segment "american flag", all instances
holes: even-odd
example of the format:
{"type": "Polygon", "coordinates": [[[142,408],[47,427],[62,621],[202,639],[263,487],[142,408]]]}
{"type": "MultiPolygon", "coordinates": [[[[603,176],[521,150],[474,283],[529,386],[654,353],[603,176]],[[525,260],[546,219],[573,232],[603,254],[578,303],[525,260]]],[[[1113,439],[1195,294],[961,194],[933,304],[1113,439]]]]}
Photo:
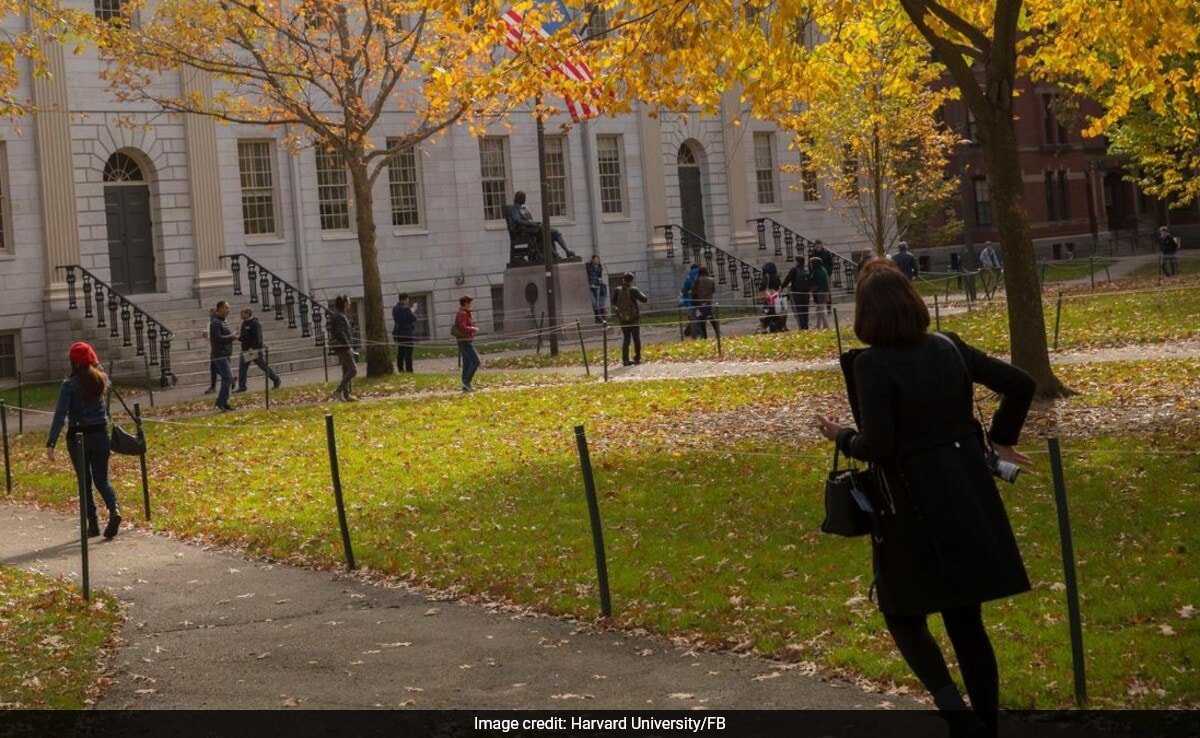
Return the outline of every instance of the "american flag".
{"type": "MultiPolygon", "coordinates": [[[[543,26],[530,27],[525,22],[524,16],[512,7],[503,13],[502,17],[506,24],[505,44],[514,52],[519,52],[526,41],[536,36],[543,39],[547,38],[561,26],[561,22],[548,19],[543,26]]],[[[594,81],[591,71],[586,62],[582,59],[566,56],[563,61],[558,62],[554,70],[575,82],[589,83],[594,81]]],[[[564,96],[564,102],[573,121],[578,122],[597,116],[600,112],[593,106],[573,100],[570,96],[564,96]]],[[[561,2],[559,2],[560,11],[565,18],[566,14],[561,2]]]]}

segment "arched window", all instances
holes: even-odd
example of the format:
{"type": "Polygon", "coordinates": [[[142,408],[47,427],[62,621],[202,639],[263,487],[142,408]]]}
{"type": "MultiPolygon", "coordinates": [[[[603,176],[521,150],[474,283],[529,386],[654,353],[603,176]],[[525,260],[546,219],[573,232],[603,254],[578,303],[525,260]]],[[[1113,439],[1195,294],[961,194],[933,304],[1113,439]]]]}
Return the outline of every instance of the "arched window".
{"type": "Polygon", "coordinates": [[[699,163],[693,150],[687,143],[683,143],[680,147],[677,156],[677,165],[682,166],[698,166],[699,163]]]}
{"type": "Polygon", "coordinates": [[[108,160],[103,171],[103,182],[108,183],[145,182],[145,178],[137,162],[127,154],[120,152],[115,152],[108,160]]]}

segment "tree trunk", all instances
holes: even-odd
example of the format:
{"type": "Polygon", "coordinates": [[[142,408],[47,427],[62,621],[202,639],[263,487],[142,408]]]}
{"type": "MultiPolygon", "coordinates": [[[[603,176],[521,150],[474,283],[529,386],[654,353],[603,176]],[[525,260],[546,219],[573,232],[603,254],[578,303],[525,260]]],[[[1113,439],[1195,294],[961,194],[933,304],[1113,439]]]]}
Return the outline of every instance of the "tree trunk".
{"type": "Polygon", "coordinates": [[[1050,364],[1041,289],[1036,268],[1034,250],[1023,200],[1023,184],[1017,153],[1015,130],[1011,113],[996,110],[993,128],[982,141],[987,162],[993,212],[1003,250],[1011,351],[1013,363],[1029,373],[1037,383],[1037,396],[1044,398],[1064,397],[1074,394],[1057,379],[1050,364]]]}
{"type": "Polygon", "coordinates": [[[366,165],[350,163],[349,167],[355,199],[355,212],[357,232],[360,251],[363,286],[363,317],[365,324],[367,377],[376,377],[391,374],[393,370],[389,349],[390,345],[385,323],[381,279],[379,268],[372,193],[366,165]]]}

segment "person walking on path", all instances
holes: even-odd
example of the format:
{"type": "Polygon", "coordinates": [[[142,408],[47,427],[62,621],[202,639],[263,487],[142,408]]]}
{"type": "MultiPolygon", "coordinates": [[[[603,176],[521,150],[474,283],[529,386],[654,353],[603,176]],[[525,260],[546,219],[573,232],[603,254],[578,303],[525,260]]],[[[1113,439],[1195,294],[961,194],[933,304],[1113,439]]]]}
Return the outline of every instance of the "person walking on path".
{"type": "Polygon", "coordinates": [[[607,321],[607,312],[604,300],[607,296],[608,288],[604,278],[604,268],[598,255],[593,255],[585,267],[590,291],[595,323],[600,324],[607,321]]]}
{"type": "Polygon", "coordinates": [[[329,331],[330,350],[338,357],[342,373],[341,381],[333,393],[333,398],[338,401],[349,402],[357,400],[351,394],[351,382],[357,374],[356,355],[353,346],[350,323],[346,313],[350,305],[349,298],[342,294],[333,301],[332,308],[329,312],[329,331]]]}
{"type": "Polygon", "coordinates": [[[681,287],[680,296],[678,304],[686,317],[686,325],[684,329],[684,337],[694,337],[695,325],[695,320],[692,311],[693,304],[691,294],[692,288],[699,273],[699,264],[692,264],[685,277],[681,287]]]}
{"type": "MultiPolygon", "coordinates": [[[[67,427],[68,452],[77,475],[91,480],[91,485],[101,496],[109,513],[104,533],[105,539],[116,537],[122,520],[115,491],[109,478],[110,441],[107,425],[107,415],[103,396],[109,380],[100,369],[97,355],[89,343],[77,342],[70,347],[68,354],[71,370],[70,376],[62,383],[46,444],[46,454],[49,461],[55,461],[55,446],[65,423],[67,427]],[[80,457],[75,438],[82,436],[86,460],[80,457]]],[[[89,488],[86,500],[86,510],[88,537],[100,535],[98,516],[92,492],[89,488]]]]}
{"type": "Polygon", "coordinates": [[[279,389],[282,383],[280,376],[269,366],[263,354],[264,345],[263,336],[263,331],[260,321],[253,316],[253,311],[248,308],[243,308],[240,314],[242,321],[238,338],[241,349],[236,393],[246,392],[248,370],[251,362],[265,372],[273,385],[273,389],[279,389]]]}
{"type": "Polygon", "coordinates": [[[799,330],[807,330],[809,325],[809,307],[812,290],[812,280],[809,272],[805,267],[805,259],[802,253],[798,252],[795,257],[795,265],[789,270],[782,283],[781,288],[788,291],[789,301],[796,318],[799,330]]]}
{"type": "Polygon", "coordinates": [[[461,371],[462,391],[468,393],[476,391],[471,381],[482,364],[473,342],[478,330],[473,317],[473,297],[463,295],[459,300],[460,307],[455,317],[452,332],[453,337],[457,340],[458,348],[461,359],[461,371]]]}
{"type": "MultiPolygon", "coordinates": [[[[202,393],[206,395],[214,394],[216,391],[219,374],[217,369],[216,362],[210,358],[209,370],[210,374],[209,378],[210,382],[208,388],[202,393]]],[[[209,331],[207,326],[201,332],[201,338],[205,340],[209,340],[209,331]]],[[[209,318],[210,324],[215,312],[215,308],[210,308],[209,318]]]]}
{"type": "Polygon", "coordinates": [[[708,340],[707,324],[711,322],[715,335],[719,335],[719,326],[713,312],[713,299],[716,289],[716,282],[709,272],[708,267],[700,267],[691,291],[691,295],[693,307],[693,325],[692,338],[708,340]]]}
{"type": "Polygon", "coordinates": [[[640,313],[639,302],[644,303],[648,301],[648,297],[634,285],[634,274],[626,271],[622,276],[622,284],[614,291],[613,305],[622,328],[622,366],[641,364],[640,313]],[[630,362],[629,351],[631,341],[634,347],[634,358],[630,362]]]}
{"type": "Polygon", "coordinates": [[[829,328],[827,313],[831,308],[830,277],[821,258],[815,256],[809,259],[809,272],[812,284],[812,300],[814,308],[814,329],[829,328]]]}
{"type": "Polygon", "coordinates": [[[399,293],[396,305],[392,308],[393,326],[393,337],[397,344],[397,372],[413,373],[414,338],[417,321],[414,308],[410,305],[408,293],[399,293]]]}
{"type": "Polygon", "coordinates": [[[1171,234],[1167,226],[1161,226],[1158,231],[1158,241],[1160,253],[1160,264],[1162,275],[1168,277],[1177,276],[1179,272],[1177,252],[1178,254],[1179,244],[1175,237],[1171,234]]]}
{"type": "Polygon", "coordinates": [[[1030,583],[994,478],[995,458],[1016,465],[1030,460],[1015,448],[1034,395],[1035,383],[1024,371],[973,348],[953,334],[930,334],[928,309],[905,274],[883,259],[869,265],[857,282],[854,332],[869,348],[849,351],[841,357],[857,431],[820,415],[815,419],[820,432],[847,456],[874,464],[881,476],[873,504],[873,560],[878,606],[900,653],[931,695],[955,735],[997,735],[999,684],[997,662],[982,619],[981,604],[1029,591],[1030,583]],[[926,621],[932,613],[941,613],[974,711],[968,712],[926,621]],[[974,415],[973,383],[979,382],[1002,397],[987,435],[974,415]]]}
{"type": "Polygon", "coordinates": [[[220,385],[215,404],[219,411],[226,412],[233,409],[228,402],[233,380],[231,364],[232,344],[237,338],[226,321],[231,309],[227,301],[218,302],[211,316],[208,332],[209,336],[211,361],[220,379],[220,385]]]}
{"type": "Polygon", "coordinates": [[[989,299],[998,287],[1001,265],[1000,256],[991,241],[985,243],[979,257],[985,294],[989,299]]]}
{"type": "Polygon", "coordinates": [[[918,264],[917,260],[909,251],[909,245],[905,242],[901,241],[898,245],[899,252],[891,257],[896,266],[911,280],[915,280],[918,274],[918,264]]]}

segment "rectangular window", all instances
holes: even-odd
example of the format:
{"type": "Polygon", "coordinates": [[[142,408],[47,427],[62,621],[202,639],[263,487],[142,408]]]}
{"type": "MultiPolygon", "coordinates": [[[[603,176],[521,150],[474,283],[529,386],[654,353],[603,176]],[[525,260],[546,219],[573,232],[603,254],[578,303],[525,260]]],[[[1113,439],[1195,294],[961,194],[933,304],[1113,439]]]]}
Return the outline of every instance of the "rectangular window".
{"type": "Polygon", "coordinates": [[[1048,171],[1044,173],[1044,191],[1046,206],[1046,221],[1052,221],[1058,220],[1055,191],[1054,173],[1048,171]]]}
{"type": "Polygon", "coordinates": [[[1060,220],[1070,220],[1069,193],[1068,173],[1067,170],[1059,170],[1057,175],[1058,181],[1058,212],[1060,220]]]}
{"type": "Polygon", "coordinates": [[[0,379],[16,379],[18,371],[17,333],[0,333],[0,379]]]}
{"type": "Polygon", "coordinates": [[[981,227],[992,226],[992,216],[989,185],[985,177],[974,177],[973,181],[975,212],[975,224],[981,227]]]}
{"type": "Polygon", "coordinates": [[[509,200],[508,189],[507,136],[496,136],[479,139],[480,153],[481,179],[484,209],[484,217],[486,221],[495,221],[504,220],[504,207],[509,200]]]}
{"type": "Polygon", "coordinates": [[[774,137],[771,132],[754,133],[754,152],[756,179],[757,199],[759,205],[777,205],[775,168],[773,151],[774,137]]]}
{"type": "Polygon", "coordinates": [[[570,218],[570,207],[571,203],[568,170],[568,151],[566,136],[546,136],[545,140],[547,195],[545,207],[549,217],[570,218]]]}
{"type": "Polygon", "coordinates": [[[978,142],[977,134],[978,136],[977,123],[975,116],[969,108],[965,108],[966,112],[965,138],[974,144],[978,142]]]}
{"type": "MultiPolygon", "coordinates": [[[[392,222],[393,226],[400,227],[422,226],[423,222],[422,196],[419,157],[415,148],[408,147],[399,151],[388,163],[388,175],[392,222]]],[[[390,138],[386,144],[391,148],[396,145],[396,141],[390,138]]]]}
{"type": "Polygon", "coordinates": [[[603,214],[624,214],[626,210],[622,147],[622,137],[617,135],[600,135],[596,137],[600,196],[603,214]]]}
{"type": "Polygon", "coordinates": [[[244,236],[277,236],[276,219],[276,203],[273,150],[270,141],[238,141],[238,156],[244,236]]]}
{"type": "Polygon", "coordinates": [[[858,165],[858,161],[851,145],[847,144],[843,146],[843,156],[842,171],[846,186],[848,195],[857,198],[859,194],[858,165]]]}
{"type": "Polygon", "coordinates": [[[1059,96],[1055,94],[1042,94],[1043,127],[1044,141],[1047,145],[1067,145],[1067,130],[1059,121],[1057,114],[1055,110],[1059,96]]]}
{"type": "Polygon", "coordinates": [[[341,155],[319,148],[315,151],[320,225],[322,231],[341,231],[350,230],[349,195],[348,177],[341,155]]]}
{"type": "Polygon", "coordinates": [[[121,17],[121,0],[94,0],[94,11],[95,15],[98,19],[106,21],[119,20],[121,17]]]}
{"type": "Polygon", "coordinates": [[[12,219],[10,206],[6,141],[0,141],[0,254],[12,254],[14,248],[11,230],[12,219]]]}
{"type": "Polygon", "coordinates": [[[600,3],[587,3],[584,7],[584,11],[586,19],[585,38],[591,38],[604,35],[609,29],[609,25],[607,13],[600,3]]]}
{"type": "Polygon", "coordinates": [[[493,331],[496,333],[502,333],[504,329],[504,290],[503,286],[491,286],[490,292],[492,312],[493,331]]]}
{"type": "Polygon", "coordinates": [[[806,202],[813,202],[818,201],[820,197],[816,171],[812,165],[809,157],[806,152],[800,151],[800,170],[802,199],[806,202]]]}

